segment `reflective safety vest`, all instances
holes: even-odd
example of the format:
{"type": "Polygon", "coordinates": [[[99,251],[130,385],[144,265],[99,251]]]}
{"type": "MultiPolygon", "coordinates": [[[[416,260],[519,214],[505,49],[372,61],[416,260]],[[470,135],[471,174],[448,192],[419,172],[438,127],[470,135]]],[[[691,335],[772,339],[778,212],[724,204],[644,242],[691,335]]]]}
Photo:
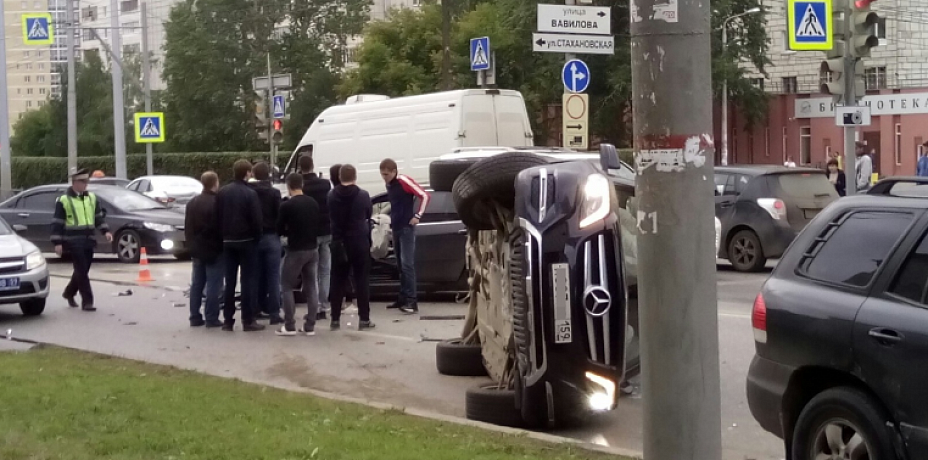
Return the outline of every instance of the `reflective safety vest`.
{"type": "Polygon", "coordinates": [[[66,195],[61,196],[58,201],[62,203],[66,214],[65,225],[65,231],[93,230],[95,226],[95,219],[97,199],[93,193],[88,193],[83,199],[66,195]]]}

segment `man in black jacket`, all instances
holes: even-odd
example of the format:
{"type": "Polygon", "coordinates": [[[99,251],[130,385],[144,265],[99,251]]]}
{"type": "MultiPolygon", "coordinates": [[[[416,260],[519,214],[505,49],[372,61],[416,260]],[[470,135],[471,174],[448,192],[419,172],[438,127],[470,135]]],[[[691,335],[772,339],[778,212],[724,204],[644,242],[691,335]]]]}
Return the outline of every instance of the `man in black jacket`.
{"type": "Polygon", "coordinates": [[[202,193],[190,201],[186,206],[185,219],[185,238],[189,248],[193,263],[190,296],[190,327],[206,326],[208,328],[222,327],[222,323],[219,319],[219,305],[223,282],[224,266],[222,258],[223,243],[220,230],[215,215],[216,198],[219,187],[219,179],[216,173],[209,171],[200,176],[203,187],[202,193]],[[206,292],[205,322],[200,310],[203,302],[204,287],[206,292]]]}
{"type": "Polygon", "coordinates": [[[333,240],[332,244],[331,329],[338,330],[340,326],[341,309],[349,274],[353,276],[356,291],[359,316],[359,330],[367,330],[376,327],[370,319],[369,286],[370,254],[370,219],[372,215],[372,203],[369,194],[355,185],[357,178],[357,171],[352,165],[343,165],[339,172],[341,183],[329,194],[328,203],[333,240]]]}
{"type": "Polygon", "coordinates": [[[257,194],[261,205],[263,227],[258,246],[257,299],[258,315],[265,314],[270,317],[270,324],[281,324],[283,320],[280,316],[280,274],[282,249],[280,239],[276,228],[281,201],[281,193],[270,183],[270,168],[267,162],[257,162],[253,168],[254,181],[249,183],[257,194]]]}
{"type": "Polygon", "coordinates": [[[242,294],[242,321],[244,331],[259,331],[266,328],[256,322],[257,280],[257,250],[263,231],[261,204],[257,194],[246,182],[251,176],[252,164],[243,159],[235,162],[233,166],[234,180],[219,190],[216,202],[216,220],[220,229],[223,243],[223,254],[225,267],[224,322],[221,330],[232,331],[234,326],[235,302],[235,292],[239,270],[241,266],[242,294]]]}
{"type": "Polygon", "coordinates": [[[328,195],[331,190],[331,185],[329,181],[318,176],[314,171],[314,163],[311,153],[301,157],[299,163],[303,180],[303,194],[314,199],[319,206],[319,215],[324,225],[320,225],[317,241],[318,249],[317,270],[319,306],[318,319],[326,319],[326,314],[330,311],[329,298],[329,293],[331,266],[331,256],[330,247],[332,238],[329,222],[329,214],[327,200],[328,195]]]}
{"type": "Polygon", "coordinates": [[[281,279],[281,287],[285,323],[275,334],[282,336],[292,336],[297,334],[295,315],[296,308],[294,296],[294,290],[301,290],[306,300],[308,311],[299,332],[308,335],[315,335],[315,325],[317,316],[318,300],[317,288],[318,284],[316,271],[318,254],[317,250],[318,232],[322,223],[319,214],[319,207],[316,201],[302,192],[303,176],[294,173],[287,176],[287,187],[291,198],[281,205],[278,223],[278,232],[287,238],[287,250],[283,263],[284,268],[281,279]]]}

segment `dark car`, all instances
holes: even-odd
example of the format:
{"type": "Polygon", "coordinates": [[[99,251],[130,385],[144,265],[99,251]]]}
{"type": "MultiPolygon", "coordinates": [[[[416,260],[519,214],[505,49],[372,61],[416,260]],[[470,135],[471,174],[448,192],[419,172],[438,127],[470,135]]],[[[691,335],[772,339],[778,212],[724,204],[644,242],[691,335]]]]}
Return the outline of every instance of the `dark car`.
{"type": "Polygon", "coordinates": [[[876,184],[868,195],[843,198],[828,207],[806,227],[787,251],[756,298],[752,317],[756,351],[747,376],[747,397],[752,414],[764,429],[784,439],[788,458],[795,460],[841,459],[898,460],[928,458],[928,400],[924,397],[928,375],[928,178],[890,178],[876,184]]]}
{"type": "MultiPolygon", "coordinates": [[[[134,263],[139,261],[142,247],[146,248],[148,254],[173,254],[179,258],[185,258],[187,254],[185,246],[183,213],[169,208],[141,194],[121,187],[91,184],[88,189],[98,196],[98,203],[106,214],[106,220],[114,236],[113,244],[107,243],[103,235],[97,234],[97,253],[115,253],[121,262],[134,263]]],[[[23,225],[27,228],[19,234],[45,252],[54,252],[54,247],[50,241],[52,220],[57,199],[68,191],[68,184],[41,186],[29,189],[0,204],[0,215],[11,225],[23,225]]]]}
{"type": "Polygon", "coordinates": [[[747,165],[743,166],[720,166],[715,168],[716,202],[716,215],[721,221],[721,242],[718,257],[728,259],[736,270],[746,272],[762,270],[768,259],[780,257],[798,233],[820,212],[839,197],[834,187],[828,180],[823,170],[774,166],[747,165]]]}

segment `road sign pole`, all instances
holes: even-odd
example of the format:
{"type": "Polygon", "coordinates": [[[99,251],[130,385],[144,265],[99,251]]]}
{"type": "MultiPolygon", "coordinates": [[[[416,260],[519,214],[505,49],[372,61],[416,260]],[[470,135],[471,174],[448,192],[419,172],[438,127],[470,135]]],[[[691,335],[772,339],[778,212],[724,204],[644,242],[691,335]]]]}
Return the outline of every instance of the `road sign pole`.
{"type": "MultiPolygon", "coordinates": [[[[566,126],[561,128],[566,131],[561,136],[562,140],[563,147],[568,147],[569,142],[567,141],[566,126]]],[[[572,53],[565,53],[565,65],[572,60],[576,59],[576,55],[572,53]]],[[[571,6],[576,5],[576,0],[565,0],[565,6],[571,6]]],[[[573,88],[577,88],[577,85],[575,73],[572,77],[573,88]]],[[[562,110],[562,117],[566,117],[566,106],[562,110]]],[[[565,87],[564,93],[566,94],[569,93],[565,87]]],[[[562,126],[566,125],[566,123],[562,123],[562,126]]]]}
{"type": "Polygon", "coordinates": [[[122,48],[119,15],[119,0],[110,0],[110,21],[112,29],[111,40],[111,53],[113,57],[113,63],[111,67],[113,95],[113,115],[115,158],[115,174],[117,178],[127,179],[126,150],[125,135],[126,123],[124,111],[123,72],[121,63],[122,48]]]}
{"type": "MultiPolygon", "coordinates": [[[[845,42],[844,65],[844,89],[843,102],[845,106],[853,106],[857,105],[856,92],[856,58],[853,54],[854,47],[852,41],[852,36],[854,25],[850,19],[853,11],[851,1],[846,1],[844,7],[844,22],[843,20],[845,42]]],[[[854,196],[857,192],[856,149],[855,134],[856,126],[844,126],[845,165],[846,187],[846,196],[854,196]]]]}
{"type": "Polygon", "coordinates": [[[268,52],[267,57],[268,84],[267,93],[267,99],[270,103],[267,108],[268,112],[267,120],[269,120],[267,128],[271,168],[273,172],[273,167],[276,166],[276,154],[277,148],[275,143],[273,140],[272,123],[274,107],[274,94],[275,94],[271,59],[270,52],[268,52]]]}
{"type": "Polygon", "coordinates": [[[78,154],[76,110],[76,76],[75,41],[75,34],[78,30],[74,20],[75,14],[74,8],[76,0],[65,0],[66,4],[66,12],[67,18],[64,25],[64,29],[66,34],[67,78],[67,145],[68,171],[77,167],[77,156],[78,154]]]}
{"type": "MultiPolygon", "coordinates": [[[[6,44],[4,41],[2,50],[0,48],[0,199],[6,199],[12,195],[11,152],[9,143],[10,135],[10,124],[8,104],[6,44]]],[[[0,22],[0,36],[5,37],[6,21],[5,19],[0,22]]],[[[4,2],[0,0],[0,18],[5,18],[4,2]]]]}
{"type": "MultiPolygon", "coordinates": [[[[151,87],[150,78],[151,62],[149,54],[148,31],[147,2],[143,1],[140,6],[141,34],[142,32],[141,42],[142,62],[141,60],[144,95],[144,106],[145,112],[151,112],[151,87]]],[[[150,143],[146,143],[146,167],[147,175],[153,175],[153,145],[150,143]]],[[[164,126],[159,127],[163,130],[164,126]]]]}
{"type": "Polygon", "coordinates": [[[638,172],[636,183],[639,261],[639,312],[641,335],[644,459],[721,459],[721,431],[718,320],[715,262],[713,180],[714,147],[711,139],[712,123],[710,4],[703,0],[676,0],[662,16],[641,12],[640,19],[631,23],[632,81],[635,159],[638,172]]]}

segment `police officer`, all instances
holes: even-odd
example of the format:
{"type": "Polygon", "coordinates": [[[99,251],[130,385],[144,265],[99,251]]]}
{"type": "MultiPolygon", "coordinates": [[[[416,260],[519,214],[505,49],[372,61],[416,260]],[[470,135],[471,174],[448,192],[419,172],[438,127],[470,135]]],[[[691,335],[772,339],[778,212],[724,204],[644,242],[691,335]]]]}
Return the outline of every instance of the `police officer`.
{"type": "Polygon", "coordinates": [[[52,226],[51,240],[55,247],[56,254],[61,256],[66,246],[73,263],[72,277],[63,294],[70,307],[78,307],[74,296],[80,291],[83,311],[97,311],[93,304],[93,295],[88,275],[92,260],[96,243],[94,235],[95,229],[105,234],[106,240],[111,243],[114,239],[105,221],[102,210],[97,204],[97,197],[92,193],[86,191],[91,173],[85,168],[73,168],[70,174],[72,185],[57,201],[52,226]]]}

